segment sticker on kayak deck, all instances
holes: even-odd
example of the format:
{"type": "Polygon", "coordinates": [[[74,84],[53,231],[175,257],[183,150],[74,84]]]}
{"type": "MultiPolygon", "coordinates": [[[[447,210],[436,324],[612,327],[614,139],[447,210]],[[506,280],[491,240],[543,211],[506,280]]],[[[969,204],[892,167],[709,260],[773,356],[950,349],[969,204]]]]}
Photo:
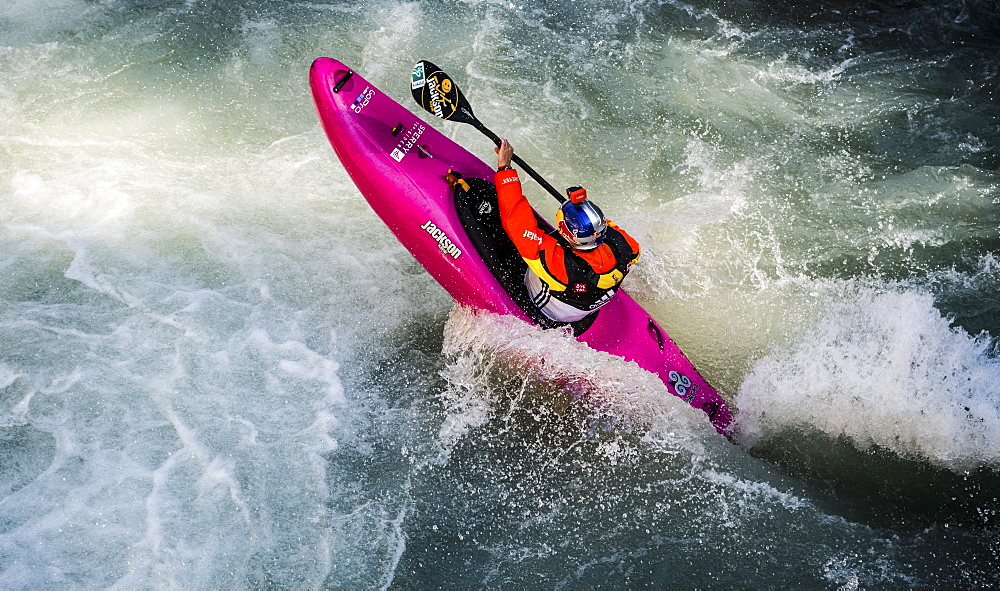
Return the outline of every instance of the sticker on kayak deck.
{"type": "Polygon", "coordinates": [[[355,100],[351,107],[351,108],[356,114],[360,114],[364,107],[368,105],[375,93],[374,89],[370,87],[367,87],[355,100]]]}
{"type": "Polygon", "coordinates": [[[448,255],[457,260],[461,256],[462,252],[451,240],[444,231],[440,229],[430,220],[429,220],[419,227],[425,230],[428,234],[436,240],[439,248],[444,254],[448,255]]]}
{"type": "Polygon", "coordinates": [[[677,396],[682,398],[690,403],[693,399],[698,386],[692,384],[691,380],[685,375],[677,371],[673,370],[668,373],[668,380],[673,387],[677,396]]]}
{"type": "Polygon", "coordinates": [[[395,161],[400,162],[413,147],[426,129],[426,126],[416,121],[402,136],[390,155],[395,161]]]}
{"type": "Polygon", "coordinates": [[[411,80],[411,89],[418,89],[424,87],[425,83],[424,72],[424,66],[423,62],[419,62],[413,69],[411,80]]]}

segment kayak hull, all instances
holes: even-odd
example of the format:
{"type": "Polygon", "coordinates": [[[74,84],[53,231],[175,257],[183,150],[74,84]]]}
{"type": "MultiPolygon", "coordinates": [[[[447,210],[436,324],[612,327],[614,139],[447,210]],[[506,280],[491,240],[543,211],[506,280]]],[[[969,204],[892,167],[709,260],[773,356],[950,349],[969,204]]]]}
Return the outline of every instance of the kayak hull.
{"type": "MultiPolygon", "coordinates": [[[[466,177],[492,180],[494,171],[490,166],[448,138],[339,61],[326,57],[315,60],[310,71],[310,85],[320,120],[333,149],[365,199],[402,244],[458,303],[536,323],[510,294],[478,251],[457,210],[455,196],[444,176],[453,169],[466,177]]],[[[705,411],[716,430],[729,436],[733,415],[721,396],[704,379],[689,360],[653,318],[624,291],[620,291],[575,338],[593,348],[633,362],[660,377],[672,394],[705,411]]]]}

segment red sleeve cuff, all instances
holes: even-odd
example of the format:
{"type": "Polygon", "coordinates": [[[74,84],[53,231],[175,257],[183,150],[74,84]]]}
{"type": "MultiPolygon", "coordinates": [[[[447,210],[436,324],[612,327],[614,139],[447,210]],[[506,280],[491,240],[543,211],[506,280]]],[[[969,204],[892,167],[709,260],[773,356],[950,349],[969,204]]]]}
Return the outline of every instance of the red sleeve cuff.
{"type": "Polygon", "coordinates": [[[503,184],[515,181],[519,181],[518,175],[516,169],[511,168],[511,169],[502,170],[495,173],[494,182],[498,187],[503,184]]]}

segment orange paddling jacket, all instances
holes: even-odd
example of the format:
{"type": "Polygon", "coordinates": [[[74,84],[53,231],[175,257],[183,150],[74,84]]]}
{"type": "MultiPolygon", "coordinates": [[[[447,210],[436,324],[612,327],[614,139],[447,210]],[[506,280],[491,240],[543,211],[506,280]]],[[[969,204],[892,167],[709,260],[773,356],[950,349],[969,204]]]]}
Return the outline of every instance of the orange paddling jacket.
{"type": "Polygon", "coordinates": [[[607,232],[603,243],[595,249],[588,251],[575,250],[565,245],[541,228],[529,203],[522,193],[520,181],[515,169],[506,169],[496,173],[494,179],[497,191],[501,221],[506,232],[529,267],[524,280],[532,299],[545,315],[557,321],[573,322],[581,319],[610,301],[630,268],[639,258],[640,248],[637,242],[608,219],[607,232]]]}

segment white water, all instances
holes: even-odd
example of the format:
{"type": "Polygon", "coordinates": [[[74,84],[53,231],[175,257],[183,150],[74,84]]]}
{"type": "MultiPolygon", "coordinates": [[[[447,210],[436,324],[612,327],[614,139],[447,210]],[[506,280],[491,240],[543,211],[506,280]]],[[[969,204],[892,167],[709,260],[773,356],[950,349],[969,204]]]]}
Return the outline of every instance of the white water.
{"type": "MultiPolygon", "coordinates": [[[[988,78],[961,52],[951,57],[967,77],[949,78],[936,61],[855,22],[789,28],[764,10],[744,23],[708,7],[674,3],[551,2],[531,7],[492,2],[255,3],[20,0],[0,6],[0,399],[0,588],[469,587],[616,585],[918,587],[997,579],[994,478],[1000,464],[996,286],[996,134],[989,131],[988,78]],[[425,57],[453,71],[481,117],[556,185],[583,184],[646,248],[628,286],[740,412],[736,447],[648,375],[554,333],[459,309],[396,242],[352,186],[318,126],[305,79],[310,62],[322,54],[342,59],[402,101],[411,63],[425,57]],[[856,491],[865,473],[839,454],[881,458],[889,489],[856,491]],[[789,464],[799,434],[840,443],[789,464]],[[570,393],[604,393],[604,406],[571,402],[570,393]],[[834,479],[808,469],[825,461],[836,467],[834,479]],[[894,501],[920,487],[932,489],[909,504],[894,501]],[[961,482],[945,494],[930,486],[949,477],[961,482]]],[[[436,124],[485,158],[491,147],[474,129],[436,124]]],[[[952,32],[947,6],[939,29],[952,32]]],[[[539,210],[552,207],[532,188],[539,210]]]]}
{"type": "Polygon", "coordinates": [[[882,293],[863,289],[851,302],[832,305],[830,312],[786,352],[773,354],[758,362],[742,384],[736,402],[741,411],[740,433],[748,445],[768,433],[805,425],[833,436],[845,435],[862,449],[875,445],[955,470],[1000,464],[1000,391],[1000,365],[990,356],[992,345],[988,339],[975,340],[950,324],[933,305],[931,296],[911,291],[882,293]]]}

